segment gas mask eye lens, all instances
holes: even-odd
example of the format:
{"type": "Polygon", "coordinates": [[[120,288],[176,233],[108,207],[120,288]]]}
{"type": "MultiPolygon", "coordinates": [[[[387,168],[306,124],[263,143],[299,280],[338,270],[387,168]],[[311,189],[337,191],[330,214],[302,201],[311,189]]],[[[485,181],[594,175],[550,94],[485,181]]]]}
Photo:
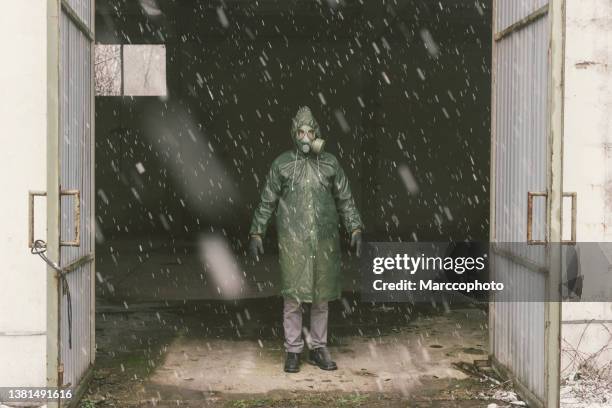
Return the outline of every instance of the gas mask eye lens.
{"type": "Polygon", "coordinates": [[[299,129],[298,132],[298,138],[302,140],[306,140],[307,139],[311,140],[314,139],[315,136],[314,129],[299,129]]]}

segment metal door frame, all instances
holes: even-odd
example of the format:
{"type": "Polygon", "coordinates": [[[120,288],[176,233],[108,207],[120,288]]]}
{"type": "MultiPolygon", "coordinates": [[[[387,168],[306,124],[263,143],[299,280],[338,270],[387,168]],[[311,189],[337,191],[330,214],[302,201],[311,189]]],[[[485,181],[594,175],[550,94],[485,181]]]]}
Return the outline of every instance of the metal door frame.
{"type": "MultiPolygon", "coordinates": [[[[60,218],[59,204],[60,202],[59,185],[59,97],[60,90],[59,83],[59,28],[60,4],[58,0],[47,0],[47,223],[46,248],[49,259],[57,263],[59,259],[60,218]]],[[[46,362],[48,387],[58,387],[59,375],[59,346],[60,286],[56,270],[47,265],[47,353],[46,362]]],[[[50,408],[59,406],[57,401],[47,401],[50,408]]]]}
{"type": "Polygon", "coordinates": [[[565,31],[565,0],[549,0],[550,26],[550,45],[549,52],[550,64],[549,93],[549,107],[550,111],[548,116],[550,133],[549,138],[550,151],[549,180],[550,185],[547,203],[549,209],[548,214],[548,242],[552,243],[549,253],[549,272],[547,292],[548,299],[559,299],[559,301],[548,301],[545,305],[546,326],[545,331],[546,407],[560,407],[560,365],[561,343],[561,321],[562,317],[560,300],[558,293],[561,283],[562,267],[560,246],[562,242],[563,164],[563,121],[564,67],[565,31]]]}
{"type": "MultiPolygon", "coordinates": [[[[92,240],[91,257],[92,276],[90,290],[90,343],[91,357],[89,367],[74,390],[73,397],[67,405],[71,407],[76,406],[93,375],[93,366],[95,359],[95,201],[95,94],[94,86],[95,0],[92,0],[91,15],[91,29],[84,25],[66,0],[46,0],[47,12],[47,126],[46,133],[47,149],[47,229],[46,246],[48,258],[60,265],[60,222],[61,218],[60,203],[60,143],[61,125],[60,120],[61,92],[60,73],[61,51],[61,38],[60,25],[62,13],[67,14],[75,24],[91,40],[90,55],[90,73],[91,77],[90,104],[91,160],[90,183],[92,192],[89,204],[91,217],[90,231],[92,240]]],[[[48,387],[61,387],[62,368],[60,347],[61,287],[57,272],[53,267],[47,266],[46,276],[47,288],[47,333],[46,374],[48,387]]],[[[64,402],[59,400],[48,400],[47,407],[67,406],[64,402]]]]}
{"type": "MultiPolygon", "coordinates": [[[[496,12],[498,0],[493,0],[492,19],[492,45],[491,140],[490,163],[490,241],[495,242],[496,216],[495,212],[496,182],[496,97],[496,43],[499,39],[524,26],[547,13],[549,17],[549,44],[548,53],[549,63],[548,86],[548,161],[547,217],[546,240],[556,244],[551,246],[547,256],[548,274],[546,281],[546,294],[549,299],[558,299],[558,289],[561,282],[561,258],[560,251],[562,219],[563,177],[563,107],[565,28],[565,16],[566,0],[549,0],[547,5],[502,31],[498,32],[496,25],[496,12]]],[[[545,302],[545,337],[544,341],[545,393],[544,401],[540,401],[527,387],[523,385],[511,371],[496,360],[494,355],[490,355],[494,367],[503,375],[513,380],[518,390],[531,405],[543,407],[559,407],[560,399],[561,308],[561,302],[545,302]]],[[[489,302],[489,333],[490,349],[493,350],[495,334],[495,302],[489,302]]]]}

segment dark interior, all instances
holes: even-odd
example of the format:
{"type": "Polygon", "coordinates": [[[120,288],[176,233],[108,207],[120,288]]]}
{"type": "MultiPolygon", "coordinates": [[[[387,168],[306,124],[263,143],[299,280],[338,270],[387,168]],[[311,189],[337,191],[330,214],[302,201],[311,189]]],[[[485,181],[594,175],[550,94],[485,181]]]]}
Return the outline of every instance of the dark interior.
{"type": "MultiPolygon", "coordinates": [[[[491,12],[488,2],[471,0],[438,2],[421,0],[296,0],[222,1],[168,0],[148,1],[98,0],[96,16],[96,42],[104,44],[166,44],[168,97],[96,97],[96,215],[99,270],[111,265],[113,241],[134,241],[134,246],[153,236],[171,242],[193,242],[201,232],[223,233],[237,258],[244,256],[250,223],[267,171],[274,158],[291,147],[290,120],[301,105],[308,105],[319,121],[328,151],[336,155],[347,174],[364,223],[366,241],[488,241],[489,196],[491,12]],[[141,174],[136,169],[137,162],[147,170],[141,174]]],[[[264,244],[272,254],[276,247],[274,222],[264,244]]]]}

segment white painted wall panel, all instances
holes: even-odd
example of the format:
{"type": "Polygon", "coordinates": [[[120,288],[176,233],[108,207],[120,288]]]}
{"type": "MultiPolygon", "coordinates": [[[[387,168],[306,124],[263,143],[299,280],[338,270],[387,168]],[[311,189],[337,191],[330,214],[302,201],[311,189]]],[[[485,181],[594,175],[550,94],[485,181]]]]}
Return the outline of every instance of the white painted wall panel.
{"type": "MultiPolygon", "coordinates": [[[[612,2],[605,0],[567,0],[566,9],[565,85],[564,102],[564,191],[577,192],[577,240],[584,242],[612,242],[612,32],[612,2]]],[[[567,303],[563,304],[562,348],[562,374],[566,374],[575,368],[576,361],[571,350],[578,349],[584,355],[595,353],[611,340],[610,331],[612,327],[612,302],[593,302],[567,303]]],[[[612,255],[609,244],[601,246],[588,245],[579,249],[584,278],[583,297],[599,295],[612,300],[612,255]],[[608,268],[601,267],[607,264],[608,268]]],[[[607,364],[612,358],[612,351],[598,355],[597,364],[607,364]]]]}
{"type": "MultiPolygon", "coordinates": [[[[27,2],[17,1],[5,2],[0,18],[0,46],[4,54],[12,57],[3,59],[0,80],[3,101],[0,105],[0,139],[4,147],[0,151],[0,184],[2,188],[2,203],[0,207],[0,258],[4,261],[0,277],[0,385],[46,386],[45,358],[46,352],[46,265],[37,257],[30,254],[27,241],[28,190],[46,190],[47,170],[46,150],[47,118],[47,8],[45,0],[32,0],[27,2]]],[[[37,211],[39,225],[46,225],[45,198],[36,202],[42,207],[42,211],[37,211]]],[[[47,238],[43,235],[38,235],[42,240],[47,238]]],[[[38,231],[44,233],[44,228],[38,231]]]]}

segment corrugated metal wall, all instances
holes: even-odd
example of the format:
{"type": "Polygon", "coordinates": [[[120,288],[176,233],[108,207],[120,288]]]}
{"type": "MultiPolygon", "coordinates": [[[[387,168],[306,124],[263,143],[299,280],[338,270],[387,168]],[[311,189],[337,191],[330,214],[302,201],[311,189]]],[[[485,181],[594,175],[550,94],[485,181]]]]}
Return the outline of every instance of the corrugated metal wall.
{"type": "Polygon", "coordinates": [[[80,19],[84,22],[87,27],[91,28],[94,25],[92,24],[94,1],[92,0],[67,0],[68,5],[72,8],[80,19]]]}
{"type": "MultiPolygon", "coordinates": [[[[507,299],[544,299],[546,292],[546,254],[543,246],[525,246],[527,230],[527,192],[547,192],[548,144],[548,87],[549,63],[548,58],[549,26],[546,14],[494,42],[493,51],[493,118],[492,122],[494,158],[493,172],[494,194],[493,200],[494,214],[492,237],[504,251],[493,255],[493,279],[512,283],[511,287],[495,297],[491,310],[491,352],[498,362],[515,375],[525,388],[541,401],[545,399],[545,308],[543,302],[511,302],[507,299]]],[[[541,0],[496,0],[494,8],[494,27],[497,34],[547,4],[541,0]]],[[[533,239],[545,238],[546,198],[537,196],[534,200],[533,223],[533,239]]]]}
{"type": "MultiPolygon", "coordinates": [[[[62,246],[60,254],[62,266],[66,266],[84,256],[91,254],[94,250],[93,233],[93,172],[92,93],[91,56],[92,42],[77,25],[63,7],[61,16],[60,31],[60,183],[61,190],[78,190],[80,194],[80,246],[62,246]]],[[[72,307],[72,349],[69,346],[67,294],[62,293],[61,302],[60,353],[64,368],[64,384],[69,383],[75,388],[95,357],[92,345],[92,310],[93,264],[89,262],[68,273],[67,278],[70,290],[72,307]]],[[[64,194],[61,198],[61,241],[71,241],[75,239],[75,210],[76,200],[74,196],[64,194]]],[[[72,0],[67,2],[85,25],[91,29],[93,0],[72,0]]]]}
{"type": "Polygon", "coordinates": [[[496,31],[498,32],[508,27],[514,23],[526,17],[536,10],[547,5],[549,0],[497,0],[496,5],[497,10],[494,16],[495,21],[496,31]]]}

